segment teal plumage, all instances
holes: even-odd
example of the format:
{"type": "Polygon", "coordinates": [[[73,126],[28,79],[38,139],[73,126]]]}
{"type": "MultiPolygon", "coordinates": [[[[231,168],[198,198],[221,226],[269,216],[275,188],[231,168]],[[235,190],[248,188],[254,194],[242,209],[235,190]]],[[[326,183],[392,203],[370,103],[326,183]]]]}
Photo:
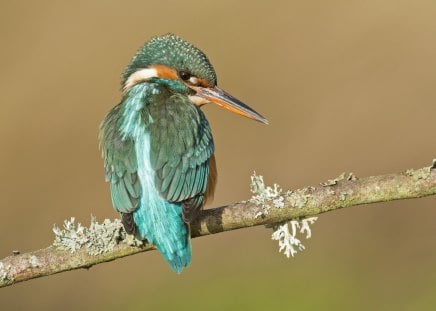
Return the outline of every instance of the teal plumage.
{"type": "Polygon", "coordinates": [[[214,85],[217,84],[216,74],[206,55],[200,50],[181,38],[172,34],[166,34],[168,35],[154,37],[143,46],[136,54],[125,70],[122,76],[122,86],[124,86],[127,79],[139,68],[146,68],[154,64],[161,64],[169,66],[173,68],[189,70],[192,75],[204,78],[214,85]]]}
{"type": "Polygon", "coordinates": [[[106,180],[110,182],[112,201],[115,210],[121,213],[123,223],[126,231],[155,245],[174,271],[179,272],[191,262],[191,247],[189,233],[189,223],[195,218],[207,199],[213,195],[216,179],[213,138],[209,124],[200,107],[206,102],[212,102],[216,99],[212,95],[216,94],[219,104],[223,106],[227,103],[242,114],[263,122],[267,121],[251,109],[216,87],[216,74],[204,53],[179,37],[170,34],[151,39],[135,55],[123,74],[122,83],[124,94],[121,102],[110,111],[101,125],[99,137],[105,164],[106,180]]]}
{"type": "MultiPolygon", "coordinates": [[[[157,247],[175,271],[179,272],[191,262],[191,248],[188,236],[188,231],[182,217],[183,201],[198,196],[203,197],[206,189],[209,172],[209,159],[213,153],[214,147],[209,125],[202,111],[183,96],[169,93],[165,88],[156,84],[144,83],[133,87],[125,96],[122,102],[109,113],[102,125],[101,134],[102,146],[105,157],[107,180],[111,182],[112,201],[116,210],[122,213],[132,213],[139,238],[146,239],[157,247]]],[[[189,206],[195,209],[201,206],[202,200],[195,206],[189,206]]]]}

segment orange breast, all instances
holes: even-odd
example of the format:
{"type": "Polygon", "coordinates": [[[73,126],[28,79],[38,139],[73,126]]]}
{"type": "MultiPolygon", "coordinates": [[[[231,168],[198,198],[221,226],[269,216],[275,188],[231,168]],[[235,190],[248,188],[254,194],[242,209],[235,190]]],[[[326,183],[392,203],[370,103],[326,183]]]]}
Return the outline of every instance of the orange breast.
{"type": "Polygon", "coordinates": [[[216,185],[217,181],[217,172],[215,155],[213,153],[210,158],[209,167],[209,171],[208,182],[205,194],[204,206],[207,202],[211,202],[213,199],[216,185]]]}

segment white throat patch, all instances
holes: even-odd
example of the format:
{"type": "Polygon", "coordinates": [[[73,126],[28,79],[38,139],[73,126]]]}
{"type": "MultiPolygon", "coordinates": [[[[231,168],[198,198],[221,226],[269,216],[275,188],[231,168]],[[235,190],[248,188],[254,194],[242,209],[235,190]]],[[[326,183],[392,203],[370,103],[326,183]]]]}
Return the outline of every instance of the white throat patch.
{"type": "Polygon", "coordinates": [[[196,105],[200,107],[205,104],[209,103],[210,102],[206,99],[202,97],[195,95],[192,95],[188,96],[191,102],[192,102],[196,105]]]}

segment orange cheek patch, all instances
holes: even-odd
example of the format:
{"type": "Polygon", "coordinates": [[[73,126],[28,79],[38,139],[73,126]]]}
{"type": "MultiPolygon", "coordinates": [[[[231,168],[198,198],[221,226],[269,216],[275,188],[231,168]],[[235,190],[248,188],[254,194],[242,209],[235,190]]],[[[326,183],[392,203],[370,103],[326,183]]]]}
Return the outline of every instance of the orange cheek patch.
{"type": "Polygon", "coordinates": [[[206,80],[199,78],[198,79],[198,84],[203,87],[210,88],[214,87],[212,86],[214,85],[212,85],[206,80]]]}
{"type": "Polygon", "coordinates": [[[170,79],[174,80],[178,79],[178,76],[176,70],[164,65],[153,65],[152,68],[155,69],[157,73],[157,77],[166,79],[170,79]]]}

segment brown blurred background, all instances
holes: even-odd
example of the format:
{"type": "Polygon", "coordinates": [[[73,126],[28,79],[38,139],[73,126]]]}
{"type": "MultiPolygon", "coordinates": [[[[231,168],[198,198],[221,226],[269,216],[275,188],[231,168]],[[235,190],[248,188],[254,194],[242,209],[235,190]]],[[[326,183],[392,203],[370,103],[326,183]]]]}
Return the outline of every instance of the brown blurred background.
{"type": "MultiPolygon", "coordinates": [[[[264,175],[267,183],[279,183],[283,188],[316,185],[345,171],[364,176],[394,172],[430,164],[435,156],[436,74],[436,5],[434,1],[267,1],[263,3],[251,1],[144,1],[3,1],[0,5],[0,138],[1,142],[0,157],[0,258],[8,256],[14,248],[23,252],[48,246],[53,240],[52,225],[72,216],[88,226],[91,213],[101,219],[118,217],[112,209],[97,142],[98,127],[106,112],[120,100],[119,75],[139,46],[152,35],[175,32],[204,50],[217,70],[220,86],[264,114],[272,124],[263,126],[213,106],[204,108],[214,131],[219,173],[219,181],[214,206],[249,198],[249,177],[253,170],[264,175]]],[[[88,271],[74,271],[23,283],[0,290],[0,310],[44,309],[49,310],[120,310],[279,310],[295,308],[301,310],[433,310],[436,303],[435,198],[422,199],[365,206],[322,215],[314,227],[313,238],[306,242],[307,250],[290,260],[279,254],[277,242],[270,240],[271,231],[261,227],[216,235],[193,240],[193,264],[180,275],[174,274],[157,252],[138,255],[94,267],[88,271]]]]}

